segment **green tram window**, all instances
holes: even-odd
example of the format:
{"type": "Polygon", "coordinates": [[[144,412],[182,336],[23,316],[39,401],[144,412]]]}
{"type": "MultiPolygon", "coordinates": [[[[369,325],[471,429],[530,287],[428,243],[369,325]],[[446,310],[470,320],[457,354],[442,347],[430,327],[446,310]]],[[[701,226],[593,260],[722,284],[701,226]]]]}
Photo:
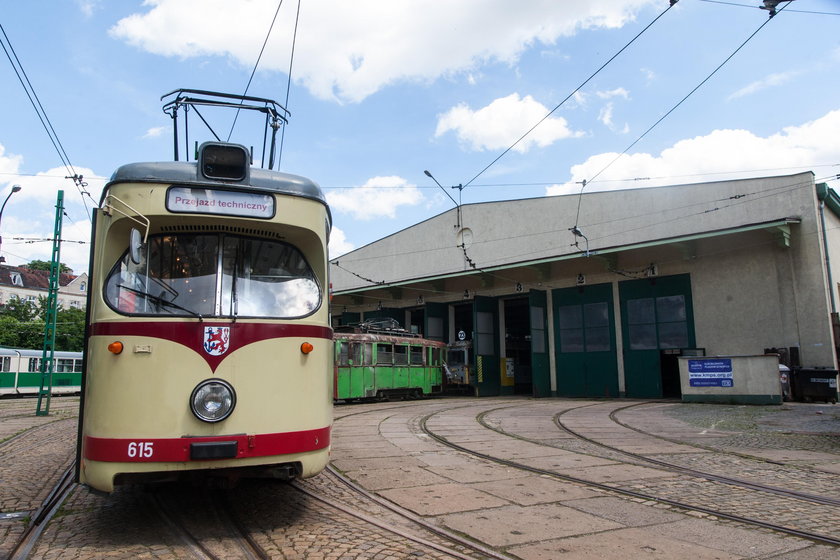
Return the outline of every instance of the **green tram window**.
{"type": "Polygon", "coordinates": [[[430,348],[431,353],[431,357],[430,364],[436,366],[441,365],[441,348],[430,348]]]}
{"type": "Polygon", "coordinates": [[[397,365],[408,365],[408,346],[402,345],[394,345],[394,363],[397,365]]]}
{"type": "Polygon", "coordinates": [[[338,363],[339,366],[347,366],[348,364],[349,354],[348,350],[350,345],[347,341],[337,341],[337,345],[338,349],[337,353],[338,363]]]}
{"type": "Polygon", "coordinates": [[[362,354],[363,344],[357,343],[351,343],[349,354],[352,361],[352,365],[357,366],[362,364],[362,354]]]}
{"type": "Polygon", "coordinates": [[[419,346],[410,346],[410,361],[411,365],[423,365],[423,347],[419,346]]]}
{"type": "Polygon", "coordinates": [[[11,372],[11,357],[3,357],[0,361],[0,372],[11,372]]]}
{"type": "Polygon", "coordinates": [[[376,343],[376,365],[392,365],[394,361],[393,345],[384,343],[376,343]]]}
{"type": "Polygon", "coordinates": [[[367,366],[373,366],[373,343],[364,343],[363,345],[364,349],[362,357],[360,359],[360,364],[367,366]]]}

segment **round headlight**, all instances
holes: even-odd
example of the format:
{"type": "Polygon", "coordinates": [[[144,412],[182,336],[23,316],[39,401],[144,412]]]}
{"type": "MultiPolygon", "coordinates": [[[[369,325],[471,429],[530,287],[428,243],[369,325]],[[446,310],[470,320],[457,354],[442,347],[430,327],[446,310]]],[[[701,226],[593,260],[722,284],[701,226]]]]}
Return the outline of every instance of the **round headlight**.
{"type": "Polygon", "coordinates": [[[228,417],[232,412],[236,403],[235,393],[231,385],[219,379],[210,379],[201,383],[193,390],[190,401],[191,409],[195,416],[199,419],[206,422],[218,422],[228,417]]]}

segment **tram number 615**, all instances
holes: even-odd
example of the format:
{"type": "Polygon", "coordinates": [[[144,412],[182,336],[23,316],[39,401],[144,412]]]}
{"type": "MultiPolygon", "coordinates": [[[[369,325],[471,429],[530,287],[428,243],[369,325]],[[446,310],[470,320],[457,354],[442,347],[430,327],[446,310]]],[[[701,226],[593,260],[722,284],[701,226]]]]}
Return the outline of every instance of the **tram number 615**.
{"type": "Polygon", "coordinates": [[[129,442],[127,451],[129,458],[151,458],[153,455],[153,442],[129,442]]]}

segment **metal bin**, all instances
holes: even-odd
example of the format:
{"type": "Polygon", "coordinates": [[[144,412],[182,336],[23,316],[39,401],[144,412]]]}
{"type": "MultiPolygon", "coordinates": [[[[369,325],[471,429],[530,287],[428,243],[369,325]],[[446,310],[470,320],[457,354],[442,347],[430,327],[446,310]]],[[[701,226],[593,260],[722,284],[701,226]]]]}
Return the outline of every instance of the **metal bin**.
{"type": "Polygon", "coordinates": [[[796,368],[793,373],[793,392],[797,400],[806,402],[819,401],[837,403],[837,379],[838,371],[834,369],[808,368],[796,368]]]}

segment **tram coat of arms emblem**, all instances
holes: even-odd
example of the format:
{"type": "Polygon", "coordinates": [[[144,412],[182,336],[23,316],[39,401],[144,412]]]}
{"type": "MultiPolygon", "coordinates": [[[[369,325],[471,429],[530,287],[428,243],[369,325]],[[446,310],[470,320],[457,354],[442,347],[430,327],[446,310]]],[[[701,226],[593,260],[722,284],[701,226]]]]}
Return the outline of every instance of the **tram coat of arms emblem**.
{"type": "Polygon", "coordinates": [[[213,356],[219,356],[224,354],[228,351],[230,336],[230,327],[218,327],[204,326],[203,346],[206,353],[213,356]]]}

